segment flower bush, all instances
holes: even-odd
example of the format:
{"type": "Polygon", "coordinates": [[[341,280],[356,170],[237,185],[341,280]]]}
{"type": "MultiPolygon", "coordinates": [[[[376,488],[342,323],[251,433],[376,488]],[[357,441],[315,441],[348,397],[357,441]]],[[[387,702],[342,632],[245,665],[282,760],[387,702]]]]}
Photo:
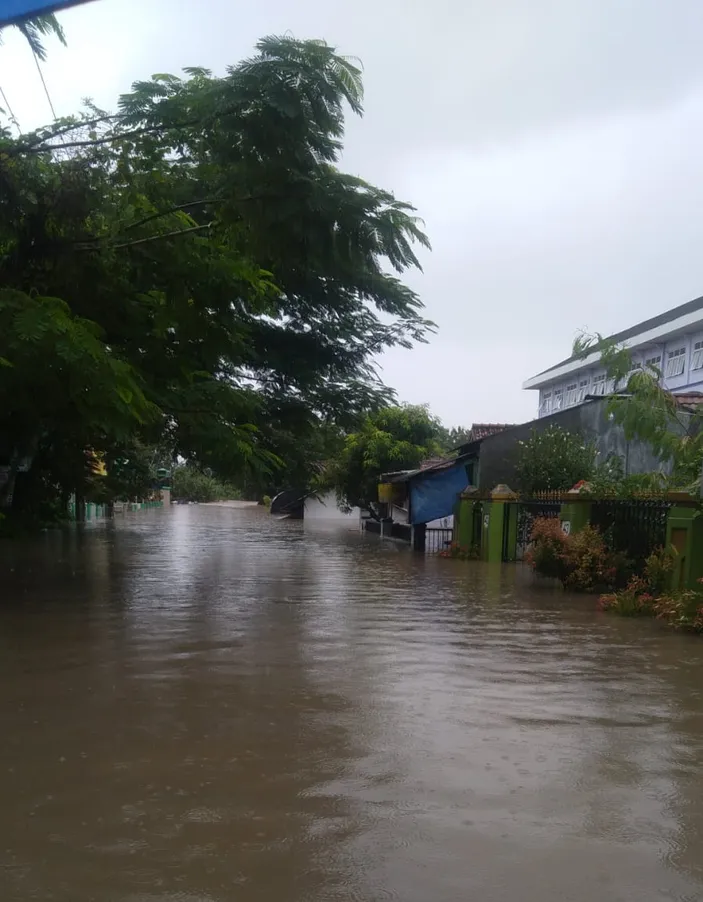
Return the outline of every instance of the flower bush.
{"type": "Polygon", "coordinates": [[[655,616],[654,597],[650,591],[646,579],[640,576],[633,576],[625,588],[618,591],[602,595],[599,601],[599,606],[601,610],[611,611],[620,615],[632,617],[641,616],[655,616]]]}
{"type": "Polygon", "coordinates": [[[538,573],[543,576],[556,578],[563,581],[566,571],[566,562],[565,557],[569,537],[563,532],[559,519],[545,518],[535,518],[530,535],[531,545],[525,556],[524,560],[538,573]]]}
{"type": "Polygon", "coordinates": [[[438,556],[445,558],[449,558],[461,560],[476,560],[480,559],[480,549],[474,546],[462,546],[455,542],[452,542],[449,548],[440,552],[438,556]]]}
{"type": "Polygon", "coordinates": [[[625,556],[609,551],[599,530],[589,525],[573,535],[564,533],[559,520],[547,518],[536,518],[531,533],[531,546],[525,559],[539,575],[558,578],[568,590],[584,592],[594,592],[625,585],[631,572],[631,567],[625,556]]]}
{"type": "MultiPolygon", "coordinates": [[[[675,563],[676,554],[673,549],[658,549],[647,558],[643,575],[632,577],[624,589],[602,596],[599,603],[600,609],[626,616],[653,616],[674,627],[703,632],[703,588],[666,591],[667,582],[675,563]]],[[[703,585],[703,579],[699,579],[698,583],[703,585]]]]}

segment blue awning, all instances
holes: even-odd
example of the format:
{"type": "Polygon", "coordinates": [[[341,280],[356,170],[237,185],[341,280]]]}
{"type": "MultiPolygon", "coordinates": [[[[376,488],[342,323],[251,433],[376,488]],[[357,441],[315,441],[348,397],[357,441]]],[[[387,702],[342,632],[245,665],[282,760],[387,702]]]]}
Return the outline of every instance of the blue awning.
{"type": "Polygon", "coordinates": [[[0,0],[0,26],[12,24],[32,17],[54,13],[63,9],[89,1],[90,0],[0,0]]]}
{"type": "Polygon", "coordinates": [[[467,474],[466,461],[462,460],[451,467],[438,470],[429,470],[426,476],[418,475],[409,483],[410,495],[410,515],[412,524],[427,523],[440,518],[450,516],[454,511],[454,506],[460,493],[468,487],[469,481],[467,474]]]}

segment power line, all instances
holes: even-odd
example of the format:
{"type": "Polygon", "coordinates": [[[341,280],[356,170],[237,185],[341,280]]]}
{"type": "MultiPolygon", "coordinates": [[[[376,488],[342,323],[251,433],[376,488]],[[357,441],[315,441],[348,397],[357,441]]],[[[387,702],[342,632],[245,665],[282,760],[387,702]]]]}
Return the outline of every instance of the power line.
{"type": "Polygon", "coordinates": [[[17,129],[18,133],[22,133],[19,124],[19,123],[12,109],[5,93],[1,85],[0,88],[0,94],[6,107],[11,121],[17,129]]]}
{"type": "Polygon", "coordinates": [[[46,84],[36,52],[32,50],[35,63],[38,72],[44,89],[45,94],[51,110],[54,120],[56,120],[57,116],[46,84]]]}

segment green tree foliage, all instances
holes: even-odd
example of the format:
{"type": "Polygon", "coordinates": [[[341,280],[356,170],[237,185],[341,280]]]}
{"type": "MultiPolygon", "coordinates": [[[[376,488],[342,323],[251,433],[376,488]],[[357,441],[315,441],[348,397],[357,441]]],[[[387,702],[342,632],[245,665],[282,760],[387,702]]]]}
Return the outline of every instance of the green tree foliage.
{"type": "Polygon", "coordinates": [[[321,487],[334,487],[341,503],[346,506],[359,506],[373,510],[377,499],[379,478],[385,473],[416,468],[426,459],[441,453],[442,425],[424,406],[405,405],[384,408],[366,417],[360,429],[348,436],[340,453],[329,465],[321,482],[321,487]]]}
{"type": "Polygon", "coordinates": [[[235,499],[239,497],[238,491],[231,486],[223,483],[215,478],[211,473],[205,472],[193,465],[180,465],[173,470],[171,490],[173,499],[179,501],[198,502],[202,503],[235,499]]]}
{"type": "Polygon", "coordinates": [[[103,450],[101,456],[107,475],[102,475],[94,473],[94,463],[89,456],[88,461],[91,471],[86,479],[86,488],[85,495],[87,500],[103,503],[119,500],[126,501],[141,501],[149,499],[160,486],[159,470],[171,471],[172,465],[169,449],[146,445],[137,438],[133,437],[127,441],[114,443],[103,450]]]}
{"type": "Polygon", "coordinates": [[[622,426],[627,440],[637,439],[648,444],[663,463],[671,466],[671,475],[667,477],[660,473],[644,474],[650,478],[644,480],[648,489],[671,487],[693,488],[699,484],[703,459],[703,412],[700,407],[683,408],[673,394],[661,387],[661,371],[654,366],[635,364],[630,351],[596,334],[579,336],[573,350],[582,357],[597,351],[614,390],[608,400],[608,411],[614,421],[622,426]]]}
{"type": "MultiPolygon", "coordinates": [[[[320,459],[319,434],[355,428],[368,411],[387,404],[393,394],[381,383],[373,362],[382,349],[423,340],[431,324],[421,317],[421,300],[399,278],[406,269],[419,265],[412,245],[429,246],[410,205],[340,169],[345,107],[360,115],[362,95],[359,68],[322,42],[267,37],[257,45],[257,53],[216,78],[206,69],[186,69],[184,78],[162,74],[134,85],[114,116],[94,108],[17,139],[0,129],[0,345],[0,463],[39,459],[55,486],[73,489],[81,479],[84,448],[107,449],[133,441],[161,446],[226,478],[261,485],[289,457],[292,469],[301,468],[300,450],[309,446],[320,459]]],[[[24,480],[35,478],[34,463],[24,480]]]]}
{"type": "MultiPolygon", "coordinates": [[[[28,19],[13,26],[21,32],[35,56],[43,62],[47,56],[46,50],[42,38],[49,36],[55,36],[65,47],[66,43],[64,31],[54,14],[45,14],[28,19]]],[[[0,25],[0,45],[2,42],[2,32],[4,28],[0,25]]]]}
{"type": "Polygon", "coordinates": [[[450,430],[442,426],[439,440],[443,451],[447,453],[454,451],[460,446],[469,442],[471,431],[471,427],[460,427],[451,427],[450,430]]]}
{"type": "Polygon", "coordinates": [[[590,480],[596,468],[596,451],[594,446],[586,441],[579,435],[567,431],[553,424],[541,431],[533,429],[529,439],[519,443],[518,457],[516,463],[517,489],[526,494],[547,490],[569,490],[580,480],[590,480]]]}

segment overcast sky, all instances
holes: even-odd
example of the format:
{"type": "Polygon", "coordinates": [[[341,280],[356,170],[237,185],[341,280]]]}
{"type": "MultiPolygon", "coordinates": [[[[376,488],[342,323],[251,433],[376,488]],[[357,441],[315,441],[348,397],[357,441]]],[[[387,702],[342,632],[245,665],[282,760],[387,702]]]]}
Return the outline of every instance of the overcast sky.
{"type": "MultiPolygon", "coordinates": [[[[536,414],[536,393],[521,391],[522,381],[568,355],[575,334],[582,329],[610,333],[703,294],[703,2],[699,0],[357,0],[353,5],[326,0],[259,0],[259,4],[214,0],[98,0],[59,14],[69,42],[66,50],[52,40],[44,71],[58,116],[75,112],[85,95],[108,109],[133,80],[198,64],[219,72],[250,52],[259,36],[288,31],[298,38],[322,38],[364,62],[365,119],[349,122],[344,167],[416,204],[434,247],[423,256],[424,273],[408,277],[440,330],[427,347],[385,355],[382,374],[403,401],[429,403],[448,425],[524,421],[536,414]]],[[[23,42],[6,30],[0,56],[0,84],[24,130],[51,120],[31,55],[23,42]]]]}

